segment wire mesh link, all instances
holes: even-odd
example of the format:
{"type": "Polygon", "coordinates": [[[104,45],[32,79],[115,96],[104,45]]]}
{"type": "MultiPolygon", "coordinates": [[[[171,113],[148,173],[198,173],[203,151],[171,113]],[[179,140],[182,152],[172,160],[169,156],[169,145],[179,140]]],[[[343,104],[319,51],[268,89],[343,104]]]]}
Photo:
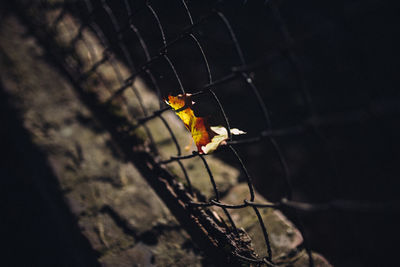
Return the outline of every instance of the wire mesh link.
{"type": "MultiPolygon", "coordinates": [[[[256,217],[265,240],[266,258],[252,259],[243,255],[237,254],[244,262],[272,266],[279,266],[272,253],[269,231],[258,209],[276,209],[284,211],[291,210],[297,219],[296,223],[302,234],[309,261],[309,266],[314,266],[313,259],[306,234],[303,229],[301,220],[296,211],[311,212],[330,210],[351,211],[398,211],[398,207],[394,205],[337,201],[316,204],[293,201],[292,196],[292,188],[290,174],[290,169],[282,149],[276,137],[301,134],[310,129],[317,132],[319,123],[324,123],[328,120],[318,116],[314,109],[310,95],[302,78],[302,69],[292,48],[295,43],[284,22],[274,1],[268,1],[265,6],[272,9],[273,18],[277,23],[285,41],[285,48],[288,52],[288,57],[298,73],[298,83],[303,95],[305,105],[308,109],[309,119],[297,125],[286,128],[274,128],[272,122],[269,110],[250,74],[254,68],[263,68],[272,61],[269,57],[259,62],[253,62],[247,63],[234,29],[225,13],[218,8],[218,4],[211,9],[210,13],[196,20],[190,10],[185,0],[180,1],[189,25],[180,31],[179,35],[169,41],[165,32],[165,28],[157,9],[153,6],[151,1],[146,1],[144,5],[135,11],[128,0],[124,0],[121,8],[125,10],[128,20],[122,26],[113,10],[106,0],[101,0],[97,7],[89,0],[85,0],[85,12],[79,11],[83,21],[75,34],[71,39],[70,46],[75,47],[79,41],[83,41],[92,57],[96,59],[88,70],[82,71],[79,81],[83,83],[104,64],[110,63],[115,76],[119,82],[119,88],[114,88],[105,83],[110,95],[106,101],[109,105],[116,99],[121,99],[125,106],[127,102],[123,93],[127,90],[132,90],[140,105],[143,117],[136,118],[131,130],[136,127],[143,126],[150,141],[153,152],[157,155],[157,146],[152,133],[146,124],[153,120],[159,119],[167,131],[176,149],[176,155],[172,155],[167,159],[156,161],[161,166],[176,162],[181,170],[185,179],[187,191],[192,197],[195,191],[188,173],[182,161],[194,158],[198,158],[202,161],[214,193],[215,198],[208,201],[189,201],[185,204],[194,207],[207,208],[214,207],[222,209],[229,222],[228,232],[239,236],[238,229],[229,211],[235,209],[252,208],[256,217]],[[250,200],[244,199],[238,204],[229,204],[221,202],[221,194],[207,160],[208,155],[195,152],[188,155],[183,155],[177,137],[163,114],[171,109],[163,104],[161,90],[152,68],[161,61],[165,62],[172,72],[181,93],[191,93],[195,96],[208,95],[212,98],[223,119],[228,135],[227,145],[223,149],[231,154],[236,159],[247,184],[250,200]],[[262,203],[257,201],[252,179],[247,168],[235,147],[237,146],[260,142],[265,139],[269,141],[280,164],[283,173],[282,178],[285,188],[284,196],[277,202],[262,203]],[[226,84],[235,79],[243,81],[247,86],[246,90],[251,91],[259,107],[264,128],[256,137],[233,140],[229,119],[222,103],[215,92],[219,85],[226,84]],[[198,28],[210,20],[217,18],[223,23],[235,49],[240,65],[232,67],[230,73],[215,79],[210,66],[206,51],[203,47],[202,36],[197,32],[198,28]],[[185,88],[183,81],[169,54],[169,48],[189,39],[197,49],[202,60],[207,78],[207,83],[194,89],[185,88]],[[150,12],[151,19],[158,29],[162,44],[158,50],[158,54],[152,55],[145,40],[142,36],[141,30],[134,22],[134,12],[145,12],[145,10],[150,12]],[[150,84],[157,94],[159,102],[157,111],[149,111],[134,84],[135,78],[140,75],[144,75],[149,78],[150,84]],[[135,59],[124,40],[124,35],[129,32],[134,34],[138,41],[145,59],[145,63],[139,66],[134,65],[135,59]],[[102,8],[108,16],[117,38],[112,43],[95,20],[96,12],[102,8]],[[100,41],[104,48],[101,59],[96,56],[89,44],[84,42],[83,33],[84,29],[89,29],[100,41]],[[131,72],[128,77],[124,77],[115,60],[116,55],[122,57],[126,62],[131,72]],[[121,51],[121,55],[117,55],[117,51],[121,51]]],[[[79,9],[70,4],[56,7],[50,4],[46,5],[42,3],[42,7],[51,9],[62,7],[61,11],[52,23],[51,28],[56,28],[68,11],[79,9]]]]}

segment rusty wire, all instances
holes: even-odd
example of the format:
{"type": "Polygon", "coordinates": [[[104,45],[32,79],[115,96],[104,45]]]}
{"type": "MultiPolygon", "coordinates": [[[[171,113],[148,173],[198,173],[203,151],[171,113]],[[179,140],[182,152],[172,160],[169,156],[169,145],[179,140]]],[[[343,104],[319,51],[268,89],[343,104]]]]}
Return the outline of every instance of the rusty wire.
{"type": "MultiPolygon", "coordinates": [[[[66,1],[65,5],[58,3],[56,7],[46,2],[42,3],[42,7],[55,9],[61,7],[61,11],[51,26],[55,28],[68,11],[73,10],[75,15],[81,18],[81,24],[76,34],[69,45],[73,47],[82,39],[82,32],[86,28],[93,32],[103,45],[104,49],[102,58],[97,58],[95,63],[79,77],[79,82],[84,82],[89,75],[96,72],[101,65],[109,61],[120,84],[119,88],[112,88],[104,82],[111,95],[107,101],[110,103],[117,97],[127,90],[132,90],[137,98],[140,105],[143,117],[136,118],[137,123],[131,127],[144,126],[154,152],[156,147],[152,134],[146,123],[158,117],[170,136],[176,148],[176,155],[171,155],[168,159],[157,162],[161,165],[167,165],[176,161],[182,171],[187,184],[186,190],[192,196],[194,189],[187,171],[182,163],[184,160],[196,157],[200,158],[206,170],[214,192],[214,199],[207,201],[191,201],[186,204],[196,207],[220,207],[229,220],[229,231],[238,235],[238,230],[228,210],[251,207],[260,225],[265,241],[267,256],[256,260],[241,255],[237,255],[246,262],[275,266],[273,258],[269,236],[269,231],[261,216],[259,209],[268,208],[283,210],[290,209],[295,213],[299,211],[312,212],[332,209],[346,211],[374,211],[392,209],[396,207],[382,204],[348,202],[339,200],[321,204],[315,204],[299,202],[292,200],[292,189],[290,173],[290,169],[276,137],[297,134],[310,130],[318,133],[318,125],[329,120],[317,116],[314,110],[311,97],[303,78],[301,65],[293,48],[295,42],[284,22],[274,1],[267,1],[264,7],[272,10],[273,18],[277,23],[285,41],[280,48],[284,47],[287,56],[296,71],[299,88],[302,94],[308,110],[309,119],[289,128],[274,128],[270,118],[269,109],[260,94],[260,90],[252,80],[250,73],[253,69],[268,66],[274,59],[273,53],[257,62],[247,62],[233,27],[228,18],[218,7],[218,2],[210,8],[209,13],[203,16],[196,21],[185,0],[179,0],[188,23],[187,27],[181,30],[180,34],[168,41],[165,32],[165,27],[150,0],[135,10],[128,0],[119,1],[128,18],[122,26],[106,0],[100,2],[85,0],[84,5],[66,1]],[[237,160],[248,185],[250,199],[243,199],[243,203],[234,205],[223,203],[212,172],[208,164],[206,155],[195,152],[189,155],[183,155],[175,135],[170,126],[162,114],[171,109],[163,104],[161,91],[151,67],[160,62],[166,63],[172,71],[182,93],[190,92],[194,95],[207,94],[213,99],[220,112],[229,135],[226,148],[237,160]],[[284,174],[282,178],[285,185],[285,194],[278,202],[263,203],[257,202],[252,178],[235,147],[236,145],[260,142],[265,139],[269,140],[279,160],[284,174]],[[217,86],[236,79],[242,80],[248,87],[243,90],[248,90],[254,97],[261,111],[261,117],[264,124],[264,129],[257,137],[234,140],[231,135],[230,121],[222,104],[215,92],[217,86]],[[231,72],[222,77],[214,77],[210,67],[206,52],[203,48],[201,35],[197,32],[197,28],[211,19],[217,19],[223,23],[235,49],[240,65],[232,67],[231,72]],[[197,47],[207,74],[207,83],[196,88],[188,90],[184,87],[181,77],[168,53],[168,49],[179,42],[189,40],[197,47]],[[135,24],[133,18],[137,12],[143,12],[147,10],[149,14],[149,20],[157,26],[162,43],[157,54],[151,54],[148,45],[141,35],[141,30],[135,24]],[[152,87],[157,93],[159,100],[159,110],[152,112],[148,111],[133,83],[137,75],[144,75],[148,77],[152,87]],[[139,66],[134,64],[134,58],[130,53],[124,40],[124,35],[128,32],[133,33],[137,39],[147,62],[139,66]],[[96,17],[100,8],[108,16],[117,38],[110,40],[96,22],[96,17]],[[128,78],[123,79],[118,66],[115,62],[116,50],[120,51],[123,58],[132,73],[128,78]]],[[[305,248],[308,254],[309,266],[314,265],[306,233],[304,233],[300,218],[296,215],[298,226],[303,236],[305,248]]],[[[90,54],[95,57],[89,44],[85,43],[90,54]]]]}

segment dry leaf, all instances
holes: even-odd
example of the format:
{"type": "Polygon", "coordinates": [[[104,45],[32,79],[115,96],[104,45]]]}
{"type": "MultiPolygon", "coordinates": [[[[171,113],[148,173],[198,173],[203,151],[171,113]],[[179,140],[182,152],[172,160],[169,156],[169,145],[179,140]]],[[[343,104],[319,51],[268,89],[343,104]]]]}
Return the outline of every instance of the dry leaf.
{"type": "MultiPolygon", "coordinates": [[[[191,94],[180,94],[176,96],[169,95],[168,100],[164,101],[173,108],[176,112],[176,113],[183,122],[188,131],[190,131],[199,153],[203,153],[207,154],[212,152],[216,150],[220,145],[226,144],[225,140],[229,139],[228,138],[228,133],[226,128],[222,126],[209,126],[205,117],[196,117],[191,107],[195,104],[191,99],[191,94]]],[[[242,131],[237,129],[231,129],[231,133],[237,135],[246,133],[242,131]]]]}

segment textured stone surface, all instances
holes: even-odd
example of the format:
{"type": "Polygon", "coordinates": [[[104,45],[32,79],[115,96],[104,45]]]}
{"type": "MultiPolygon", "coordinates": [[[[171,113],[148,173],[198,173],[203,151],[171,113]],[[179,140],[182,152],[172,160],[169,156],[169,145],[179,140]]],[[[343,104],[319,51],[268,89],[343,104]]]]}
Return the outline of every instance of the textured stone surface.
{"type": "MultiPolygon", "coordinates": [[[[308,262],[308,257],[304,250],[298,252],[297,248],[303,241],[301,234],[297,228],[278,210],[270,208],[259,208],[260,214],[268,232],[273,258],[279,261],[281,260],[286,262],[285,255],[295,254],[296,256],[291,259],[295,266],[307,266],[308,262]]],[[[242,227],[251,237],[256,253],[263,257],[267,255],[266,245],[261,227],[255,213],[254,209],[251,207],[240,209],[235,209],[231,210],[231,215],[236,224],[242,227]]],[[[250,194],[247,184],[242,183],[233,187],[222,200],[224,203],[233,204],[242,204],[244,199],[250,200],[250,194]]],[[[316,266],[330,266],[326,260],[318,254],[314,253],[316,261],[316,266]]],[[[269,203],[266,199],[256,192],[255,195],[255,202],[262,203],[269,203]]]]}
{"type": "MultiPolygon", "coordinates": [[[[273,255],[286,254],[297,247],[302,242],[302,238],[300,232],[294,228],[293,224],[288,221],[280,211],[269,208],[258,209],[262,216],[265,225],[266,225],[271,243],[273,255]]],[[[241,225],[252,238],[255,248],[259,255],[266,256],[265,242],[261,235],[263,235],[255,213],[252,207],[246,207],[248,208],[232,210],[232,217],[238,225],[241,225]],[[259,236],[262,238],[254,238],[259,236]]],[[[247,184],[242,183],[232,188],[224,198],[223,201],[230,204],[241,204],[243,199],[249,199],[249,190],[247,184]]],[[[267,203],[266,199],[256,193],[255,202],[267,203]]]]}
{"type": "Polygon", "coordinates": [[[110,137],[96,122],[90,113],[82,104],[72,90],[68,82],[40,57],[42,53],[31,38],[23,37],[24,29],[14,18],[8,18],[3,24],[0,32],[1,66],[1,79],[22,115],[25,126],[31,134],[32,141],[47,155],[47,159],[57,178],[69,208],[76,217],[80,230],[86,237],[94,250],[98,252],[100,263],[106,266],[150,266],[154,264],[158,266],[199,266],[202,258],[199,252],[195,252],[194,247],[187,234],[179,226],[168,210],[140,175],[133,165],[125,163],[111,142],[110,137]],[[5,68],[5,62],[12,62],[12,67],[5,68]]]}

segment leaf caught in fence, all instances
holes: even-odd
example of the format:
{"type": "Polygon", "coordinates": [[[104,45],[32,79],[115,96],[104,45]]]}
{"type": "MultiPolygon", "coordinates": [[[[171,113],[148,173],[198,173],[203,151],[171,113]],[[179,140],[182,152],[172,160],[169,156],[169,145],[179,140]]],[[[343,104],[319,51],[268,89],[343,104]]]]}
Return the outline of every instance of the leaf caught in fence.
{"type": "MultiPolygon", "coordinates": [[[[199,153],[203,154],[207,154],[211,153],[217,149],[221,145],[225,145],[228,138],[228,131],[225,127],[221,126],[209,126],[206,118],[202,117],[196,117],[192,108],[195,103],[191,100],[191,94],[186,93],[175,96],[168,95],[168,100],[165,100],[165,102],[174,109],[176,113],[183,122],[188,131],[190,131],[199,153]]],[[[238,129],[231,129],[231,134],[238,135],[246,133],[238,129]]]]}

